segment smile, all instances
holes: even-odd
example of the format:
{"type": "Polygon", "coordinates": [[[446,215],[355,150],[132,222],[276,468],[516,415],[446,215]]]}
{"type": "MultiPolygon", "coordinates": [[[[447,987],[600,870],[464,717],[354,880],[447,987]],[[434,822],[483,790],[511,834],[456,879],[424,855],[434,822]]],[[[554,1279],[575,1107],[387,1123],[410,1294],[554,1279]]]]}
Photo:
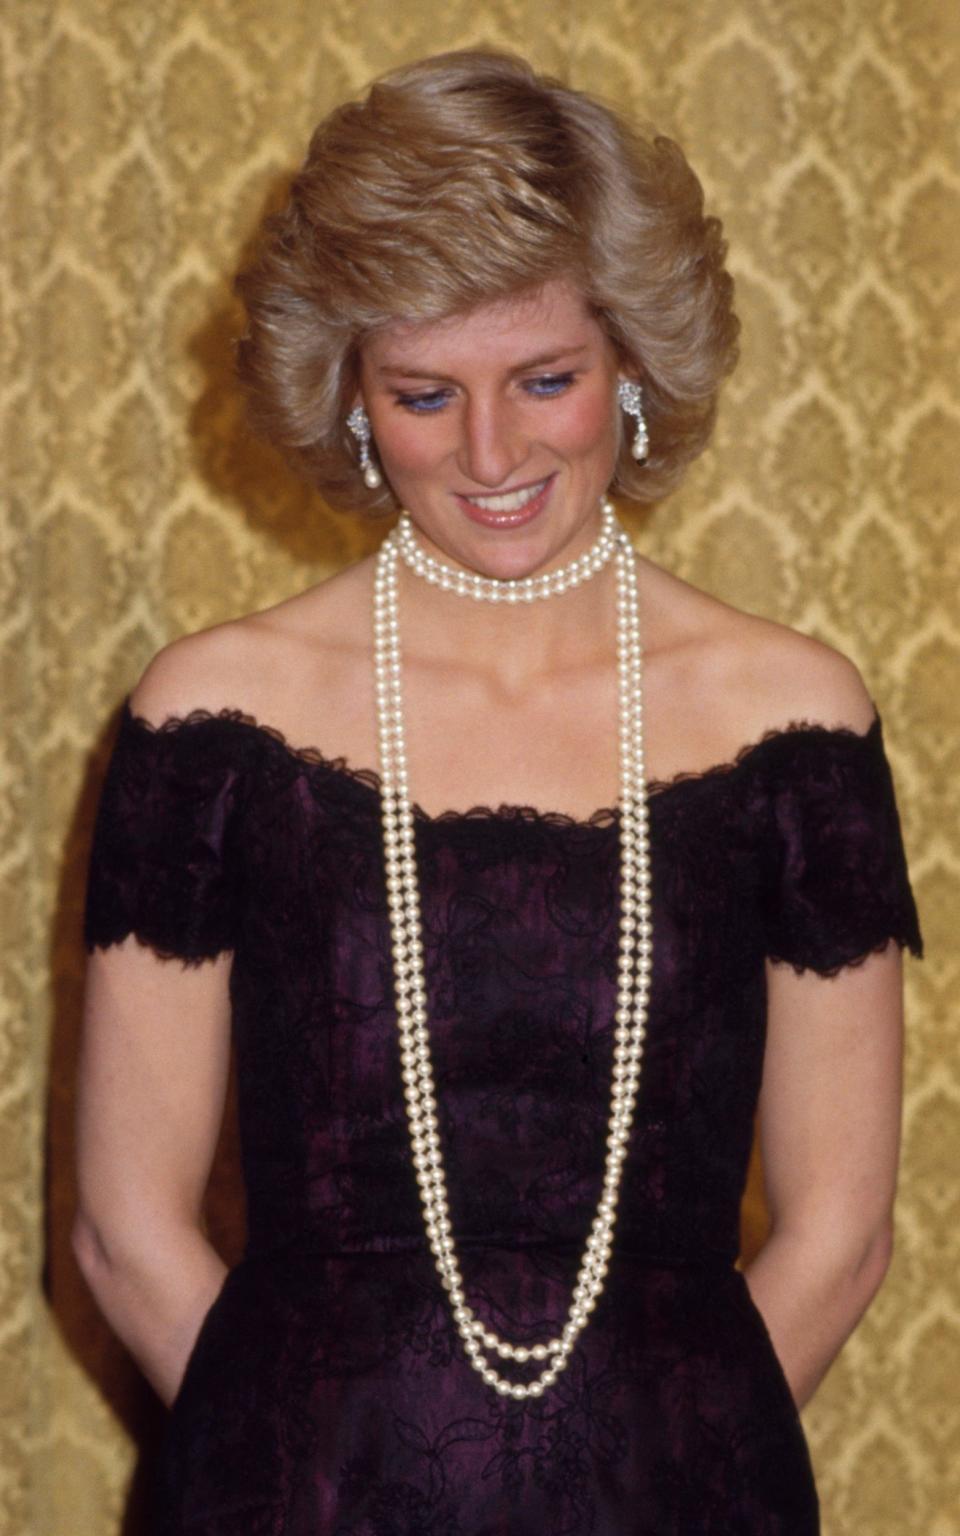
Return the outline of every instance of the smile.
{"type": "Polygon", "coordinates": [[[535,484],[512,492],[464,496],[463,500],[483,511],[498,514],[508,514],[520,511],[541,494],[547,484],[547,478],[535,484]]]}

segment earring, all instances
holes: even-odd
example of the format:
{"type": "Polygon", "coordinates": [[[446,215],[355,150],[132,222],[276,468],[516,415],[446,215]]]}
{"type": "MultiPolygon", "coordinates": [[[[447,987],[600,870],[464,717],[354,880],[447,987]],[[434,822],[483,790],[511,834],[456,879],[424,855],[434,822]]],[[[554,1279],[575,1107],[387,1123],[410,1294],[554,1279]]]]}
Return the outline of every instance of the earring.
{"type": "Polygon", "coordinates": [[[360,467],[365,485],[372,490],[378,488],[382,483],[382,476],[370,452],[371,432],[369,419],[363,405],[357,405],[350,413],[346,420],[347,426],[358,442],[360,467]]]}
{"type": "Polygon", "coordinates": [[[634,418],[636,423],[635,435],[631,447],[632,456],[639,463],[645,462],[648,456],[649,442],[647,425],[642,405],[642,387],[634,381],[621,379],[618,385],[618,403],[623,411],[634,418]]]}

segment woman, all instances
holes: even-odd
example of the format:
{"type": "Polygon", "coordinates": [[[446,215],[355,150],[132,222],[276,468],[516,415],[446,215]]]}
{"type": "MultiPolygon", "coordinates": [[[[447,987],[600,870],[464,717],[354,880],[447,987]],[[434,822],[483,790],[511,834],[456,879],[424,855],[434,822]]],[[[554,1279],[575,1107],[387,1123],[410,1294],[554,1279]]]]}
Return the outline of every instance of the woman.
{"type": "Polygon", "coordinates": [[[80,1101],[78,1257],[108,1319],[173,1409],[157,1493],[163,1533],[562,1533],[811,1536],[818,1506],[798,1413],[874,1294],[888,1264],[899,1118],[900,947],[921,948],[878,717],[854,666],[824,645],[716,601],[634,554],[604,498],[609,490],[642,502],[663,496],[707,441],[737,335],[719,228],[677,146],[633,136],[607,109],[503,55],[464,51],[398,70],[320,125],[288,200],[239,283],[250,316],[239,359],[257,420],[336,505],[405,513],[377,554],[275,608],[175,643],[153,662],[127,705],[98,820],[86,920],[91,959],[80,1101]],[[231,1032],[237,1060],[249,1241],[230,1273],[204,1237],[199,1212],[223,1107],[231,1032]],[[737,1225],[758,1099],[772,1233],[741,1273],[737,1225]]]}

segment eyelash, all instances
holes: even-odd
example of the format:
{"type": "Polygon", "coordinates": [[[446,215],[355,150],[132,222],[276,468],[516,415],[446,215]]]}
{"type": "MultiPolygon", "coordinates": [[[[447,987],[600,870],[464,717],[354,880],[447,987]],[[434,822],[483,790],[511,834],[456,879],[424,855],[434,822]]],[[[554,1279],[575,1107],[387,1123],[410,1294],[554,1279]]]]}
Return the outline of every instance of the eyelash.
{"type": "MultiPolygon", "coordinates": [[[[565,392],[574,382],[575,376],[573,372],[560,374],[539,376],[524,382],[524,387],[535,399],[549,399],[565,392]],[[538,386],[546,386],[543,390],[538,386]]],[[[441,389],[421,395],[399,394],[395,397],[397,405],[416,414],[430,414],[442,410],[449,400],[449,394],[441,389]]]]}

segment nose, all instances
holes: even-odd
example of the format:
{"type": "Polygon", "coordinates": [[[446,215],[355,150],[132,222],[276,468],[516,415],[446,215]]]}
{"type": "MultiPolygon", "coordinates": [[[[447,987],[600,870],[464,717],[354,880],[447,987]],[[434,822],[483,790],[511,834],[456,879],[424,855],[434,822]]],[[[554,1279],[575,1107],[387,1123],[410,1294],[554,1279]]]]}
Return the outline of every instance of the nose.
{"type": "Polygon", "coordinates": [[[528,455],[528,440],[518,416],[517,408],[508,401],[489,399],[483,400],[471,399],[465,407],[462,418],[462,433],[458,454],[458,469],[474,484],[494,489],[508,483],[515,471],[523,465],[528,455]]]}

